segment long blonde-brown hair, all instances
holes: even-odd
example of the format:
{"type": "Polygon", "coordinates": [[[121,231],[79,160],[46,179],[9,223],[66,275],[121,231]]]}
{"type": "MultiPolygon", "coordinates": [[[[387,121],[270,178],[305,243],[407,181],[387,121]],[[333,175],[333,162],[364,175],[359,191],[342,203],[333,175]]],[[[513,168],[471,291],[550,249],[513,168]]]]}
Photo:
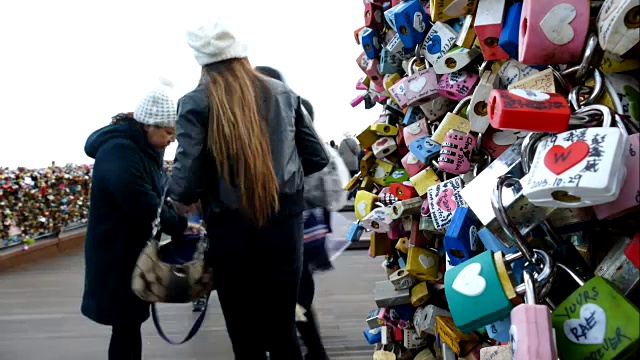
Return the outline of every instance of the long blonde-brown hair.
{"type": "Polygon", "coordinates": [[[244,59],[231,59],[207,65],[202,69],[202,75],[208,89],[210,106],[210,115],[208,131],[208,144],[213,154],[219,175],[229,184],[235,186],[239,191],[240,209],[259,226],[264,226],[271,215],[279,209],[278,192],[278,184],[274,171],[271,155],[271,150],[267,127],[269,111],[261,107],[263,91],[268,91],[265,83],[255,72],[246,58],[244,59]]]}

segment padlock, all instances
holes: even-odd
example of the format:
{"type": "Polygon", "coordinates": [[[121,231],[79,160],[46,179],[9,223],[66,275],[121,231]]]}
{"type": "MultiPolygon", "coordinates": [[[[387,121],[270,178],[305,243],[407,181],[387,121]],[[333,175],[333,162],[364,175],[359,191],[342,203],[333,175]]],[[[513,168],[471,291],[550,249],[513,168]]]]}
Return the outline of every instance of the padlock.
{"type": "Polygon", "coordinates": [[[604,278],[597,276],[585,282],[570,269],[563,265],[557,263],[558,267],[568,272],[578,283],[580,287],[561,303],[556,308],[552,313],[552,323],[555,331],[558,354],[559,358],[618,359],[624,359],[629,357],[638,349],[640,338],[640,314],[638,308],[627,299],[604,278]]]}
{"type": "Polygon", "coordinates": [[[416,280],[407,270],[401,269],[395,272],[391,275],[389,279],[392,283],[397,291],[400,290],[410,289],[416,284],[416,280]]]}
{"type": "Polygon", "coordinates": [[[412,52],[424,39],[427,33],[430,29],[430,23],[428,20],[428,16],[425,11],[419,0],[404,1],[396,6],[386,11],[394,10],[393,15],[393,23],[392,27],[396,30],[405,48],[412,52]]]}
{"type": "Polygon", "coordinates": [[[412,329],[404,329],[404,346],[408,349],[417,349],[423,347],[427,342],[427,337],[421,337],[419,333],[412,329]]]}
{"type": "MultiPolygon", "coordinates": [[[[503,63],[498,72],[498,79],[499,79],[501,88],[507,88],[513,84],[539,73],[537,69],[520,63],[513,59],[509,59],[503,63]]],[[[552,70],[548,69],[551,74],[551,79],[553,83],[553,77],[552,70]]],[[[546,92],[555,92],[555,90],[551,91],[546,91],[540,90],[546,92]]]]}
{"type": "Polygon", "coordinates": [[[506,14],[500,35],[498,44],[512,59],[518,59],[519,30],[520,28],[520,21],[522,9],[522,2],[516,2],[510,6],[506,14]]]}
{"type": "Polygon", "coordinates": [[[365,6],[364,17],[365,26],[376,31],[381,31],[384,27],[383,12],[382,5],[374,2],[365,2],[364,5],[365,6]]]}
{"type": "Polygon", "coordinates": [[[459,176],[441,183],[436,184],[428,188],[427,193],[427,197],[429,200],[430,213],[435,225],[436,229],[442,230],[447,228],[452,220],[454,211],[459,207],[467,207],[466,203],[460,194],[460,190],[462,189],[462,181],[459,176]]]}
{"type": "Polygon", "coordinates": [[[360,172],[363,174],[368,174],[372,168],[373,168],[376,163],[376,158],[373,152],[371,151],[367,153],[366,153],[362,159],[361,159],[359,164],[360,172]]]}
{"type": "Polygon", "coordinates": [[[640,134],[634,134],[628,137],[628,143],[627,150],[628,154],[626,160],[626,178],[617,199],[611,202],[600,205],[594,206],[593,209],[598,219],[609,219],[621,216],[630,212],[636,211],[640,209],[640,154],[640,134]]]}
{"type": "Polygon", "coordinates": [[[381,96],[385,90],[384,87],[383,76],[379,70],[379,60],[375,58],[370,59],[365,69],[365,73],[370,80],[369,88],[368,88],[370,92],[375,91],[375,95],[381,96]]]}
{"type": "Polygon", "coordinates": [[[371,172],[373,173],[372,178],[373,182],[381,186],[385,186],[385,180],[393,171],[394,167],[393,163],[381,159],[377,159],[374,167],[371,172]]]}
{"type": "Polygon", "coordinates": [[[469,120],[455,114],[455,109],[453,113],[447,113],[445,117],[436,130],[431,138],[431,140],[441,145],[445,140],[447,133],[451,130],[457,130],[464,133],[468,133],[471,129],[469,120]]]}
{"type": "Polygon", "coordinates": [[[410,236],[409,238],[411,246],[424,248],[428,248],[433,245],[432,237],[427,237],[423,232],[419,230],[420,226],[420,217],[413,216],[412,218],[410,230],[410,236]]]}
{"type": "Polygon", "coordinates": [[[373,130],[372,132],[368,126],[365,130],[358,135],[356,137],[361,146],[366,149],[367,148],[371,147],[371,145],[377,141],[379,137],[373,130]]]}
{"type": "Polygon", "coordinates": [[[500,342],[507,343],[510,341],[510,336],[509,334],[511,326],[511,319],[509,315],[506,318],[488,325],[487,325],[485,329],[488,337],[495,340],[500,342]]]}
{"type": "Polygon", "coordinates": [[[417,308],[425,304],[429,299],[431,297],[431,293],[430,293],[426,282],[420,282],[411,289],[411,305],[417,308]]]}
{"type": "Polygon", "coordinates": [[[373,210],[362,219],[360,223],[366,230],[382,233],[389,231],[391,222],[392,222],[390,215],[391,211],[389,207],[381,207],[373,210]]]}
{"type": "Polygon", "coordinates": [[[637,78],[623,74],[604,74],[605,82],[607,90],[601,100],[602,103],[612,108],[617,112],[624,115],[634,125],[637,130],[640,125],[640,110],[637,109],[640,105],[640,84],[637,78]],[[617,96],[612,96],[609,94],[615,92],[617,96]]]}
{"type": "Polygon", "coordinates": [[[370,345],[374,345],[382,342],[382,338],[381,334],[382,330],[379,326],[378,328],[372,329],[363,330],[363,334],[366,340],[370,345]]]}
{"type": "Polygon", "coordinates": [[[436,88],[439,94],[453,100],[459,101],[466,97],[471,95],[479,79],[477,74],[463,70],[459,70],[442,76],[436,88]]]}
{"type": "Polygon", "coordinates": [[[363,233],[365,229],[360,223],[359,221],[356,221],[351,224],[346,236],[346,240],[350,242],[358,242],[363,233]]]}
{"type": "Polygon", "coordinates": [[[474,136],[454,129],[447,131],[445,139],[442,143],[442,147],[437,161],[439,169],[448,173],[455,174],[465,174],[471,169],[471,159],[472,153],[476,145],[476,140],[474,136]]]}
{"type": "Polygon", "coordinates": [[[385,349],[379,349],[381,350],[376,350],[373,355],[373,360],[397,360],[397,359],[396,355],[392,352],[385,349]]]}
{"type": "Polygon", "coordinates": [[[638,13],[640,10],[637,6],[637,2],[630,0],[606,0],[601,8],[596,21],[598,29],[598,40],[600,45],[604,50],[616,55],[621,56],[637,45],[640,39],[637,29],[639,26],[638,13]]]}
{"type": "Polygon", "coordinates": [[[389,308],[400,305],[406,304],[410,304],[410,292],[408,289],[404,290],[396,291],[391,281],[384,281],[376,282],[375,287],[375,299],[376,305],[380,308],[389,308]]]}
{"type": "Polygon", "coordinates": [[[457,46],[469,49],[472,48],[476,38],[475,30],[473,26],[474,18],[473,14],[465,16],[460,30],[459,29],[459,34],[455,44],[457,46]]]}
{"type": "Polygon", "coordinates": [[[419,229],[422,231],[439,235],[444,235],[445,231],[444,230],[436,229],[433,220],[430,216],[422,216],[420,220],[420,224],[419,229]]]}
{"type": "Polygon", "coordinates": [[[431,121],[435,120],[439,118],[455,107],[456,102],[444,96],[440,96],[429,102],[419,105],[420,108],[425,116],[427,120],[431,121]]]}
{"type": "Polygon", "coordinates": [[[379,197],[371,192],[361,190],[356,193],[356,196],[354,201],[355,215],[357,220],[361,220],[365,218],[375,207],[379,197]]]}
{"type": "Polygon", "coordinates": [[[429,348],[426,348],[417,353],[413,359],[416,360],[437,360],[437,359],[434,355],[429,348]]]}
{"type": "Polygon", "coordinates": [[[406,182],[410,179],[409,175],[406,170],[402,169],[395,169],[390,175],[386,177],[385,181],[385,185],[390,186],[391,184],[398,183],[402,183],[406,182]]]}
{"type": "MultiPolygon", "coordinates": [[[[394,138],[390,136],[386,136],[381,138],[372,145],[371,148],[375,156],[379,159],[383,159],[391,154],[397,150],[397,146],[396,142],[394,138]]],[[[383,124],[378,124],[381,125],[383,124]]]]}
{"type": "Polygon", "coordinates": [[[430,211],[428,199],[423,201],[420,210],[420,214],[424,217],[428,217],[426,216],[430,214],[430,211]]]}
{"type": "Polygon", "coordinates": [[[396,310],[391,308],[383,308],[379,309],[378,318],[383,324],[382,326],[386,326],[402,328],[406,328],[408,325],[408,323],[400,318],[400,316],[396,310]]]}
{"type": "Polygon", "coordinates": [[[503,27],[502,25],[505,14],[506,0],[479,0],[478,3],[474,26],[480,45],[484,60],[490,60],[509,59],[509,55],[505,50],[500,47],[499,42],[503,27]]]}
{"type": "Polygon", "coordinates": [[[412,141],[409,146],[409,150],[412,154],[416,156],[421,163],[425,164],[429,163],[431,159],[437,156],[441,151],[441,146],[437,143],[431,139],[431,136],[425,136],[412,141]]]}
{"type": "Polygon", "coordinates": [[[370,329],[374,329],[378,328],[383,325],[384,325],[384,323],[379,317],[380,314],[382,310],[381,308],[377,308],[379,309],[370,310],[367,316],[367,318],[366,322],[369,328],[370,329]]]}
{"type": "MultiPolygon", "coordinates": [[[[382,74],[393,75],[398,73],[402,71],[401,63],[401,59],[400,59],[386,47],[383,47],[380,54],[380,59],[378,65],[378,72],[382,74]]],[[[383,76],[383,86],[387,91],[388,87],[383,76]]]]}
{"type": "Polygon", "coordinates": [[[418,193],[410,182],[405,183],[395,183],[390,185],[389,188],[390,193],[394,195],[397,198],[401,200],[408,200],[413,198],[418,197],[418,193]]]}
{"type": "Polygon", "coordinates": [[[365,53],[367,58],[371,60],[378,58],[382,49],[382,45],[378,33],[374,30],[370,28],[365,27],[361,34],[362,34],[360,39],[362,47],[365,53]]]}
{"type": "Polygon", "coordinates": [[[374,190],[375,184],[372,177],[368,176],[365,176],[362,180],[360,184],[359,190],[367,191],[369,192],[374,190]]]}
{"type": "Polygon", "coordinates": [[[488,101],[488,110],[491,126],[498,129],[517,130],[558,133],[567,131],[571,114],[571,109],[565,98],[561,94],[546,93],[535,90],[523,90],[519,89],[509,90],[502,90],[492,89],[488,101]]]}
{"type": "Polygon", "coordinates": [[[495,66],[491,63],[490,68],[481,73],[479,82],[474,91],[467,110],[467,115],[470,122],[470,130],[477,133],[484,133],[490,124],[488,110],[488,103],[487,103],[491,91],[497,87],[499,68],[495,70],[495,66]]]}
{"type": "Polygon", "coordinates": [[[486,150],[492,158],[498,158],[505,151],[517,141],[527,136],[530,132],[524,131],[502,130],[489,127],[482,137],[482,149],[486,150]]]}
{"type": "Polygon", "coordinates": [[[430,304],[422,308],[418,308],[415,313],[413,320],[414,328],[420,332],[425,334],[436,335],[436,317],[440,316],[447,317],[451,316],[450,312],[444,309],[435,306],[430,304]]]}
{"type": "MultiPolygon", "coordinates": [[[[414,72],[414,65],[417,61],[417,58],[413,58],[409,65],[408,77],[404,81],[406,82],[405,93],[407,105],[413,106],[428,102],[436,99],[439,95],[436,89],[438,84],[438,80],[435,71],[425,61],[424,64],[425,68],[414,72]]],[[[399,105],[404,106],[400,102],[399,105]]]]}
{"type": "Polygon", "coordinates": [[[361,41],[362,31],[364,30],[365,26],[363,26],[355,30],[354,31],[354,37],[357,45],[361,45],[361,41]]]}
{"type": "Polygon", "coordinates": [[[479,221],[470,209],[462,207],[456,209],[450,224],[445,235],[444,244],[445,249],[449,257],[451,265],[456,266],[476,255],[481,249],[481,244],[478,237],[478,230],[481,226],[479,221]]]}
{"type": "Polygon", "coordinates": [[[440,338],[440,343],[446,343],[457,355],[462,356],[466,355],[468,353],[478,344],[479,340],[478,336],[474,332],[465,333],[460,330],[454,325],[454,321],[451,317],[441,316],[436,316],[436,330],[440,338]]]}
{"type": "Polygon", "coordinates": [[[427,123],[425,119],[421,119],[412,124],[405,127],[404,130],[404,136],[405,142],[410,149],[410,147],[412,142],[418,139],[428,135],[428,128],[427,123]]]}
{"type": "Polygon", "coordinates": [[[391,218],[394,220],[399,219],[408,215],[412,215],[419,214],[422,206],[423,201],[420,197],[412,198],[394,203],[392,207],[391,218]]]}
{"type": "Polygon", "coordinates": [[[534,90],[543,92],[548,93],[556,93],[555,79],[553,69],[549,68],[542,71],[534,73],[531,75],[527,76],[520,80],[507,85],[507,90],[514,90],[518,89],[525,90],[534,90]]]}
{"type": "MultiPolygon", "coordinates": [[[[413,153],[409,152],[402,158],[401,162],[404,169],[406,170],[410,177],[414,177],[415,175],[419,173],[423,170],[427,168],[427,166],[421,162],[419,160],[413,153]]],[[[414,185],[415,187],[415,182],[411,181],[414,185]]]]}
{"type": "Polygon", "coordinates": [[[460,70],[468,65],[477,57],[481,55],[481,51],[474,47],[470,48],[456,47],[449,51],[433,65],[434,72],[440,75],[460,70]]]}
{"type": "Polygon", "coordinates": [[[551,313],[547,306],[537,304],[536,284],[533,276],[530,272],[525,270],[523,274],[525,287],[525,303],[517,306],[511,312],[511,317],[510,340],[512,348],[513,359],[518,360],[538,359],[541,360],[557,360],[554,332],[551,323],[551,313]]]}
{"type": "Polygon", "coordinates": [[[628,248],[632,240],[626,237],[622,237],[617,240],[605,258],[600,263],[594,272],[596,276],[602,277],[610,282],[613,286],[623,294],[627,295],[638,286],[640,279],[640,271],[626,255],[628,248]]]}
{"type": "Polygon", "coordinates": [[[385,47],[390,53],[394,55],[397,61],[396,65],[398,65],[402,70],[402,61],[405,55],[404,50],[404,45],[396,31],[392,29],[387,32],[387,36],[388,40],[386,43],[385,47]]]}
{"type": "Polygon", "coordinates": [[[636,268],[640,269],[640,232],[637,232],[631,241],[627,246],[624,251],[625,255],[629,260],[636,268]]]}
{"type": "MultiPolygon", "coordinates": [[[[393,85],[400,81],[403,78],[397,73],[396,73],[389,75],[385,75],[383,78],[383,83],[385,90],[391,94],[390,89],[393,85]]],[[[395,102],[395,98],[392,96],[393,101],[395,102]]]]}
{"type": "Polygon", "coordinates": [[[579,63],[582,56],[582,51],[587,35],[589,23],[590,9],[589,2],[578,0],[524,0],[520,24],[519,55],[518,60],[524,64],[556,64],[579,63]]]}
{"type": "Polygon", "coordinates": [[[568,207],[580,207],[591,206],[611,202],[618,197],[626,175],[625,160],[629,147],[629,143],[618,128],[595,127],[570,131],[552,136],[540,141],[529,173],[522,180],[523,193],[533,204],[543,206],[568,207]]]}
{"type": "Polygon", "coordinates": [[[413,124],[424,117],[419,107],[408,107],[405,115],[403,119],[403,124],[405,127],[413,124]]]}
{"type": "Polygon", "coordinates": [[[414,246],[408,249],[407,265],[406,270],[419,281],[435,281],[438,277],[439,262],[440,258],[438,253],[432,249],[426,249],[414,246]]]}
{"type": "Polygon", "coordinates": [[[395,249],[404,253],[407,254],[409,250],[409,239],[406,237],[402,237],[400,238],[399,238],[395,246],[395,249]]]}
{"type": "Polygon", "coordinates": [[[410,233],[411,231],[413,221],[413,217],[411,216],[405,216],[400,219],[401,223],[401,225],[404,231],[410,233]]]}
{"type": "Polygon", "coordinates": [[[391,240],[386,233],[382,233],[372,232],[370,239],[369,256],[371,257],[384,256],[390,254],[392,250],[391,244],[391,240]]]}
{"type": "Polygon", "coordinates": [[[478,0],[430,0],[430,8],[432,21],[444,21],[466,15],[470,15],[475,12],[478,0]]]}
{"type": "Polygon", "coordinates": [[[413,185],[419,196],[424,198],[430,188],[436,185],[442,183],[438,177],[435,172],[432,168],[425,168],[410,178],[410,181],[413,185]]]}
{"type": "Polygon", "coordinates": [[[497,346],[493,346],[485,347],[480,350],[480,360],[512,360],[512,350],[511,346],[505,345],[499,345],[497,346]]]}
{"type": "Polygon", "coordinates": [[[366,69],[369,62],[369,59],[364,51],[357,57],[356,62],[357,64],[362,71],[365,72],[366,69]]]}
{"type": "Polygon", "coordinates": [[[458,33],[446,23],[442,22],[435,22],[431,29],[427,34],[422,45],[422,54],[429,63],[433,65],[447,53],[454,45],[458,37],[458,33]]]}

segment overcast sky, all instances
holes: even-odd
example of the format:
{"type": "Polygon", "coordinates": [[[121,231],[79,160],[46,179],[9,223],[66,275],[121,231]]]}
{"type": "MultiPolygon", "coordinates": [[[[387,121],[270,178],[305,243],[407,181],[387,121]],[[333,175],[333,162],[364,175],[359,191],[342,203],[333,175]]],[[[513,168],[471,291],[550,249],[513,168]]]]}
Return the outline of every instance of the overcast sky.
{"type": "MultiPolygon", "coordinates": [[[[363,25],[363,5],[361,1],[322,2],[293,0],[247,1],[194,0],[172,1],[131,0],[89,1],[69,0],[2,1],[0,8],[0,167],[43,167],[54,161],[58,164],[92,162],[83,152],[84,141],[92,131],[110,122],[110,117],[119,112],[132,111],[145,93],[156,85],[159,75],[174,81],[176,99],[196,86],[200,70],[185,40],[185,30],[207,17],[222,17],[249,46],[249,59],[253,65],[269,65],[281,70],[290,86],[314,104],[317,130],[325,141],[342,139],[345,131],[356,133],[378,118],[381,107],[369,110],[351,108],[349,102],[362,92],[354,88],[357,80],[364,75],[354,61],[363,50],[354,41],[353,31],[363,25]]],[[[176,145],[167,150],[166,158],[172,160],[176,145]]]]}

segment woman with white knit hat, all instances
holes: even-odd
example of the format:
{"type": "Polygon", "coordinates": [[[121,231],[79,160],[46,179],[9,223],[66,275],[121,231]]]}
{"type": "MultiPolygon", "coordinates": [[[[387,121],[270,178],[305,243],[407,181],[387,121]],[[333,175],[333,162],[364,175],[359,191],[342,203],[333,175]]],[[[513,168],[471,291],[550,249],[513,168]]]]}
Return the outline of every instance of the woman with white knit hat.
{"type": "Polygon", "coordinates": [[[215,284],[236,359],[265,359],[267,352],[271,360],[302,360],[295,323],[295,312],[302,261],[303,225],[303,192],[304,176],[320,171],[329,163],[329,159],[298,96],[283,83],[256,73],[247,59],[247,48],[220,22],[210,21],[188,32],[187,40],[202,68],[201,81],[195,89],[180,99],[178,106],[176,165],[173,169],[169,188],[171,199],[187,206],[201,201],[210,242],[210,254],[208,260],[213,267],[215,284]],[[269,325],[247,343],[247,330],[265,320],[269,325]]]}
{"type": "MultiPolygon", "coordinates": [[[[163,169],[163,150],[175,140],[176,106],[170,95],[169,84],[165,81],[145,96],[131,116],[120,117],[112,124],[98,130],[89,136],[85,146],[85,153],[95,160],[92,179],[88,225],[85,243],[85,284],[81,310],[84,315],[95,322],[113,327],[108,354],[110,360],[142,359],[141,324],[149,318],[149,304],[138,298],[131,290],[131,278],[138,256],[148,240],[166,182],[163,169]]],[[[189,226],[186,219],[165,205],[161,213],[161,226],[164,233],[175,235],[183,233],[189,226]]]]}

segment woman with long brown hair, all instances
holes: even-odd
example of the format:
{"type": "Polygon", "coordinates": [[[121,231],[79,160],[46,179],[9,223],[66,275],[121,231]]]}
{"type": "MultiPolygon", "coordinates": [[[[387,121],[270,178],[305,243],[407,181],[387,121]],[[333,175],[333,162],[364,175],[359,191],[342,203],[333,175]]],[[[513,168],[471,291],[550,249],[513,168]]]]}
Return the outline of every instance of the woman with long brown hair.
{"type": "Polygon", "coordinates": [[[208,259],[213,267],[217,291],[236,359],[265,359],[268,352],[271,360],[302,360],[295,324],[295,312],[302,260],[303,222],[302,213],[304,209],[303,192],[304,176],[320,171],[329,163],[329,159],[298,96],[282,83],[256,73],[247,59],[247,49],[220,22],[210,22],[188,32],[187,39],[203,72],[198,87],[180,99],[178,106],[177,138],[179,145],[170,185],[170,195],[173,200],[188,206],[200,200],[211,244],[208,259]]]}

